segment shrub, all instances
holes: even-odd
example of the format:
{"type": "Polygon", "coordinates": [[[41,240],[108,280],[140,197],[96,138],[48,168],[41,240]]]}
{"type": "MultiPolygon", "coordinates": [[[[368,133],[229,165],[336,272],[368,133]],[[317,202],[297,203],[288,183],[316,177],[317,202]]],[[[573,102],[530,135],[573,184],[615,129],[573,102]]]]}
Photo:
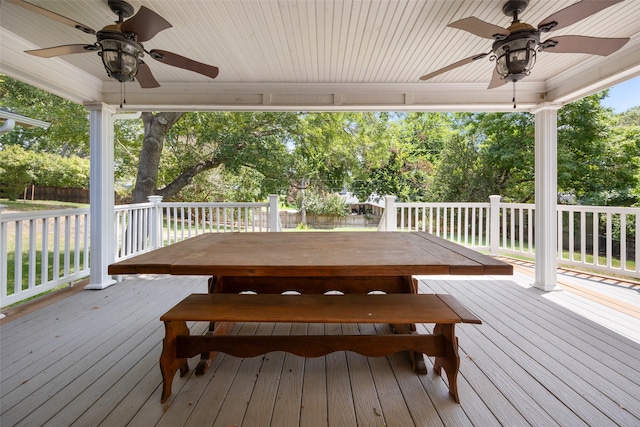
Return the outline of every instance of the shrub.
{"type": "Polygon", "coordinates": [[[4,193],[9,200],[15,201],[25,187],[34,182],[33,169],[33,164],[37,159],[35,153],[24,150],[23,147],[11,145],[0,151],[0,183],[3,183],[4,193]]]}

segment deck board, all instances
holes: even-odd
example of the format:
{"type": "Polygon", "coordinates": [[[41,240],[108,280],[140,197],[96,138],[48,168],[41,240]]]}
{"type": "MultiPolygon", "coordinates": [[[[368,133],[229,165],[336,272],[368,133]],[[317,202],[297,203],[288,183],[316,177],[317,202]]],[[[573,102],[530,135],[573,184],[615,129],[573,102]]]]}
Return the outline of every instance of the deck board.
{"type": "MultiPolygon", "coordinates": [[[[304,358],[280,352],[244,359],[222,354],[216,355],[208,373],[197,378],[193,373],[198,357],[190,359],[191,371],[183,378],[175,377],[171,398],[160,405],[161,379],[158,363],[164,330],[158,317],[189,293],[206,291],[205,278],[146,276],[133,278],[101,291],[82,291],[0,326],[1,356],[0,425],[149,426],[329,426],[384,425],[391,426],[554,425],[625,426],[640,425],[640,319],[576,293],[565,291],[545,293],[529,286],[530,280],[518,272],[510,277],[420,276],[420,292],[450,292],[484,321],[482,325],[457,325],[461,360],[458,382],[461,404],[451,401],[445,380],[433,373],[433,358],[427,358],[428,375],[416,376],[404,354],[369,359],[354,353],[340,352],[316,358],[304,358]]],[[[388,328],[384,325],[263,324],[236,324],[232,334],[272,333],[276,334],[367,333],[388,328]]],[[[193,334],[203,334],[207,328],[203,322],[189,324],[193,334]]],[[[618,288],[611,298],[628,295],[618,288]]],[[[433,325],[418,325],[420,331],[433,325]]],[[[632,297],[625,301],[635,307],[632,297]]]]}
{"type": "MultiPolygon", "coordinates": [[[[448,285],[438,291],[454,287],[463,291],[457,297],[465,304],[475,304],[479,311],[475,312],[483,319],[484,327],[478,331],[489,340],[480,338],[477,334],[467,332],[469,328],[459,328],[458,332],[463,346],[479,342],[478,349],[484,351],[495,345],[490,357],[504,366],[510,360],[520,364],[521,368],[531,376],[528,382],[524,376],[518,380],[535,399],[545,395],[545,390],[555,394],[555,399],[562,398],[564,405],[541,404],[542,408],[553,408],[553,416],[568,415],[567,409],[579,412],[584,422],[605,425],[613,420],[620,425],[634,425],[638,417],[630,415],[629,411],[638,411],[638,397],[628,394],[639,391],[640,386],[632,381],[628,367],[618,364],[605,344],[592,340],[592,336],[582,334],[581,338],[568,322],[562,322],[560,312],[556,313],[556,319],[561,320],[554,323],[539,315],[544,312],[538,309],[547,302],[539,300],[532,307],[531,299],[506,297],[506,292],[491,293],[494,298],[490,298],[471,281],[444,281],[448,285]],[[503,313],[496,313],[495,308],[498,303],[504,307],[503,313]],[[499,358],[503,353],[502,349],[511,353],[508,358],[499,358]],[[610,366],[616,366],[623,374],[615,372],[610,366]],[[626,406],[628,410],[621,410],[619,405],[626,406]]],[[[514,365],[506,370],[511,373],[520,371],[514,365]]],[[[560,425],[579,425],[560,419],[560,425]]],[[[496,281],[486,286],[499,286],[502,282],[496,281]]],[[[496,378],[498,374],[490,373],[490,378],[496,378]]],[[[591,329],[599,329],[594,324],[591,329]]],[[[535,415],[540,418],[542,412],[535,415]]],[[[503,382],[502,387],[509,383],[503,382]]]]}

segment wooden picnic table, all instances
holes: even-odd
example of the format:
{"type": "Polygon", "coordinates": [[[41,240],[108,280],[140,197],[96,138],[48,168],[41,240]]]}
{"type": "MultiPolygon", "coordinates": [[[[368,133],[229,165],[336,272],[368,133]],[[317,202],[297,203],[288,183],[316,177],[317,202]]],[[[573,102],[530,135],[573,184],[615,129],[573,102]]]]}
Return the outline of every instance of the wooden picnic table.
{"type": "Polygon", "coordinates": [[[152,273],[156,274],[229,276],[234,277],[383,277],[444,274],[469,275],[512,274],[512,266],[503,262],[425,232],[264,232],[248,233],[208,233],[109,265],[108,272],[114,275],[152,273]]]}
{"type": "MultiPolygon", "coordinates": [[[[246,233],[216,233],[204,234],[109,265],[108,272],[113,275],[136,274],[209,275],[209,293],[235,293],[251,291],[261,294],[282,293],[286,291],[297,291],[304,294],[316,294],[337,291],[347,294],[364,294],[376,291],[387,293],[417,293],[417,283],[413,275],[512,275],[512,266],[488,256],[424,232],[262,232],[246,233]]],[[[232,324],[212,323],[209,330],[212,335],[227,334],[232,324]]],[[[415,325],[392,325],[399,333],[415,332],[415,325]]],[[[212,355],[203,355],[203,361],[197,370],[198,374],[204,373],[212,355]]],[[[424,361],[418,361],[419,370],[424,372],[424,361]]],[[[422,360],[422,354],[409,356],[422,360]]]]}

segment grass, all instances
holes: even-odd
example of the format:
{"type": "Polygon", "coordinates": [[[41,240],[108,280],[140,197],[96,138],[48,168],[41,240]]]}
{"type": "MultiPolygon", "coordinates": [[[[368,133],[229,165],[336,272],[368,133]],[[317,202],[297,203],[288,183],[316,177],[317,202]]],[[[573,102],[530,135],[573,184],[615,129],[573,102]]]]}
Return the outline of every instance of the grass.
{"type": "Polygon", "coordinates": [[[90,205],[84,204],[67,202],[51,201],[46,201],[36,200],[32,201],[26,200],[10,201],[7,199],[0,199],[0,205],[5,205],[4,212],[8,211],[17,212],[28,212],[50,210],[68,209],[77,208],[85,208],[90,205]]]}

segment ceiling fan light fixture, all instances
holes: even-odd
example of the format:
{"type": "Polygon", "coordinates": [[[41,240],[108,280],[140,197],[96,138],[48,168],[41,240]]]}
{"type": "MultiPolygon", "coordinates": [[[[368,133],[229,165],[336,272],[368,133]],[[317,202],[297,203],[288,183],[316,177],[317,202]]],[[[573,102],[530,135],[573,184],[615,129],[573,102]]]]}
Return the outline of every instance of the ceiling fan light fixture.
{"type": "Polygon", "coordinates": [[[139,62],[144,53],[144,49],[139,43],[132,39],[126,37],[121,33],[105,31],[98,33],[98,42],[101,47],[100,55],[104,66],[109,76],[121,82],[133,81],[138,72],[139,62]]]}
{"type": "Polygon", "coordinates": [[[496,61],[496,71],[506,82],[515,82],[520,80],[529,75],[536,61],[536,55],[539,43],[539,33],[536,31],[525,31],[518,33],[513,33],[504,40],[495,41],[492,48],[494,54],[492,59],[496,61]]]}

